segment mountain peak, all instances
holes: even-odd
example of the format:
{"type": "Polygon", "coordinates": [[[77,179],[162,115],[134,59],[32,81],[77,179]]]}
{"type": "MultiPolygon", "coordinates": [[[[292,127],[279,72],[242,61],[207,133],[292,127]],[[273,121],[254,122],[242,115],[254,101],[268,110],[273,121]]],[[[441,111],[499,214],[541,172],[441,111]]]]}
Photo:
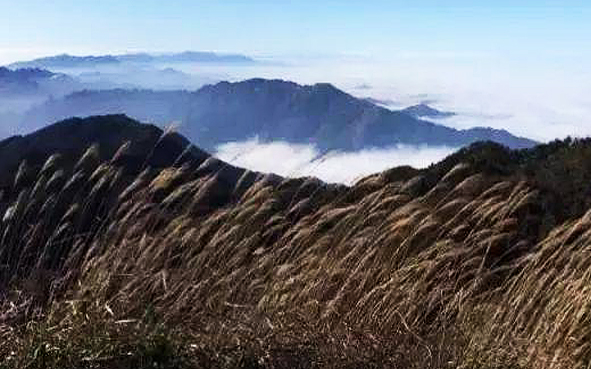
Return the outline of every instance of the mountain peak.
{"type": "MultiPolygon", "coordinates": [[[[143,165],[147,164],[159,167],[164,167],[172,165],[182,152],[191,146],[188,140],[176,133],[172,132],[166,133],[156,126],[141,123],[121,114],[83,118],[71,118],[52,124],[30,134],[22,136],[14,136],[0,142],[0,155],[3,159],[0,163],[0,173],[10,173],[15,171],[23,160],[27,160],[27,165],[32,168],[39,168],[51,155],[59,153],[68,167],[73,167],[74,161],[89,147],[94,144],[100,144],[100,160],[106,160],[113,156],[126,141],[131,143],[126,153],[127,169],[131,172],[138,172],[143,165]],[[147,159],[140,159],[155,149],[159,150],[147,159]]],[[[190,151],[192,156],[197,160],[202,161],[207,159],[210,155],[194,147],[190,151]]],[[[0,189],[8,184],[0,181],[0,189]]]]}
{"type": "Polygon", "coordinates": [[[425,103],[421,103],[416,105],[408,107],[401,111],[405,113],[417,118],[447,118],[452,117],[457,114],[453,112],[449,112],[441,111],[432,107],[425,103]]]}
{"type": "Polygon", "coordinates": [[[222,82],[204,87],[194,92],[176,91],[165,92],[134,90],[125,91],[117,90],[96,91],[89,94],[78,94],[50,102],[32,111],[26,118],[26,123],[54,121],[68,117],[106,114],[116,112],[125,113],[142,121],[148,121],[167,125],[173,122],[180,122],[180,131],[203,148],[214,151],[218,145],[234,141],[244,141],[256,136],[264,142],[279,141],[300,144],[314,144],[322,153],[329,150],[348,151],[377,148],[387,148],[400,144],[458,147],[482,140],[493,140],[514,148],[534,146],[535,142],[502,132],[478,130],[458,130],[419,119],[406,112],[392,111],[354,97],[328,83],[301,85],[290,81],[255,78],[238,82],[222,82]]]}

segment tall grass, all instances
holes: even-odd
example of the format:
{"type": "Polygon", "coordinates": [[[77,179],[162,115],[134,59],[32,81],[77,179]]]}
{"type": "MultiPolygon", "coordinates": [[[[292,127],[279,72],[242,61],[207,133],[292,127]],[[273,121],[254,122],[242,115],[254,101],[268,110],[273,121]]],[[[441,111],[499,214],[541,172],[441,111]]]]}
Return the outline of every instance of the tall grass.
{"type": "Polygon", "coordinates": [[[163,367],[267,367],[552,368],[586,368],[591,361],[590,282],[591,270],[590,213],[563,220],[548,210],[548,197],[537,181],[523,174],[483,171],[473,163],[460,162],[435,176],[413,171],[399,175],[391,171],[364,179],[353,187],[327,185],[313,179],[285,179],[237,170],[213,159],[197,163],[176,159],[172,167],[156,168],[145,164],[140,174],[127,174],[120,151],[112,161],[100,162],[96,146],[92,146],[71,170],[60,170],[59,157],[51,157],[39,172],[32,173],[22,164],[3,208],[0,255],[3,302],[1,352],[4,366],[93,367],[159,365],[163,367]]]}

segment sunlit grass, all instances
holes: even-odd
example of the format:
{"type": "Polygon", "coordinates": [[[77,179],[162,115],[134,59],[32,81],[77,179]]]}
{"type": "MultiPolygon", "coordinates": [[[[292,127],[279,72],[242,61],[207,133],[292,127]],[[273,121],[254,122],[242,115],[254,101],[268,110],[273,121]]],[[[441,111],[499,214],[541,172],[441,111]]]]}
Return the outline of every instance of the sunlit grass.
{"type": "MultiPolygon", "coordinates": [[[[2,207],[0,262],[3,297],[0,353],[3,367],[55,368],[192,367],[246,368],[321,367],[490,368],[584,368],[591,359],[590,302],[591,238],[589,214],[576,209],[586,194],[573,185],[588,177],[584,165],[557,185],[530,174],[518,163],[542,162],[548,176],[563,171],[538,152],[524,152],[512,164],[514,154],[485,147],[419,173],[408,170],[392,171],[364,179],[352,188],[325,184],[311,179],[284,179],[256,174],[233,175],[226,166],[214,161],[163,168],[143,167],[141,173],[126,173],[124,159],[100,163],[94,146],[76,164],[69,167],[52,156],[40,171],[23,165],[2,207]],[[574,189],[574,199],[561,199],[557,193],[574,189]],[[505,160],[503,172],[497,166],[505,160]]],[[[568,142],[560,155],[578,155],[568,142]]]]}

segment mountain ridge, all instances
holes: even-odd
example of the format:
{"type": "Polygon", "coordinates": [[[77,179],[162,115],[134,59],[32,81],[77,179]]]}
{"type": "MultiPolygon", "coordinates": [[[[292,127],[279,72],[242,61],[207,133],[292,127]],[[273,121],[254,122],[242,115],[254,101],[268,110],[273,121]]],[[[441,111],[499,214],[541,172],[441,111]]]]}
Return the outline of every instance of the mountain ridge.
{"type": "Polygon", "coordinates": [[[411,106],[404,109],[402,111],[411,115],[417,118],[437,118],[441,119],[445,118],[449,118],[458,115],[453,112],[443,111],[433,108],[427,104],[422,103],[415,105],[411,106]]]}
{"type": "Polygon", "coordinates": [[[226,54],[210,52],[186,51],[177,53],[135,53],[108,55],[93,55],[79,56],[67,54],[63,54],[39,58],[27,61],[20,61],[14,62],[8,65],[9,68],[45,68],[49,69],[54,68],[74,68],[91,67],[115,65],[126,63],[181,63],[185,62],[208,63],[240,63],[255,64],[256,60],[245,55],[239,54],[226,54]]]}
{"type": "Polygon", "coordinates": [[[322,83],[307,86],[281,80],[267,80],[259,78],[239,82],[222,82],[212,85],[207,85],[195,91],[174,91],[160,92],[148,90],[110,90],[77,92],[63,99],[55,100],[30,111],[24,121],[31,127],[37,122],[57,121],[72,116],[86,116],[113,113],[127,114],[137,119],[161,124],[180,123],[179,130],[198,145],[212,151],[220,144],[233,141],[242,141],[257,136],[264,141],[280,140],[295,143],[315,144],[321,151],[337,150],[346,151],[393,146],[397,144],[463,146],[479,140],[493,140],[514,148],[532,147],[535,141],[513,136],[505,130],[479,128],[460,130],[418,119],[402,111],[392,111],[346,93],[330,84],[322,83]]]}
{"type": "Polygon", "coordinates": [[[65,74],[52,72],[46,69],[36,68],[22,68],[13,70],[5,67],[0,67],[0,97],[4,96],[11,97],[23,95],[31,95],[40,92],[41,89],[46,88],[52,83],[56,85],[60,83],[69,84],[74,84],[75,82],[72,78],[65,74]]]}

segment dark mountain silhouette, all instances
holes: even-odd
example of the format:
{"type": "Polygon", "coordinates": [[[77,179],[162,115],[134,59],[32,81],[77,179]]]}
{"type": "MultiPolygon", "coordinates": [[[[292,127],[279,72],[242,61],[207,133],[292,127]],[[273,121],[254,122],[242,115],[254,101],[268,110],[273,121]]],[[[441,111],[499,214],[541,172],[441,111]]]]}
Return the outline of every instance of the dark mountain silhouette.
{"type": "Polygon", "coordinates": [[[161,92],[136,90],[83,91],[52,101],[29,112],[24,122],[30,127],[73,116],[84,116],[114,113],[124,113],[141,120],[161,124],[179,123],[179,131],[201,147],[210,150],[225,142],[245,140],[257,136],[264,141],[282,140],[293,143],[308,143],[316,145],[320,150],[335,150],[350,151],[371,148],[381,148],[398,144],[464,146],[476,141],[492,140],[512,148],[532,147],[536,142],[524,138],[516,137],[505,131],[485,128],[458,130],[418,119],[404,112],[391,111],[350,95],[329,84],[318,84],[309,86],[278,80],[254,79],[236,83],[223,82],[213,85],[208,85],[194,92],[181,91],[161,92]]]}
{"type": "MultiPolygon", "coordinates": [[[[60,153],[63,161],[70,163],[66,166],[72,166],[74,158],[79,158],[93,143],[101,143],[100,156],[96,159],[103,161],[113,156],[118,149],[127,141],[133,142],[134,146],[128,149],[128,154],[137,151],[139,156],[145,156],[155,145],[162,133],[160,129],[154,126],[142,124],[121,115],[112,115],[114,116],[94,117],[85,119],[73,118],[53,124],[40,130],[24,136],[16,136],[0,141],[0,172],[13,173],[24,159],[29,167],[38,169],[54,153],[60,153]]],[[[171,134],[174,138],[176,147],[169,149],[172,156],[180,154],[185,147],[189,146],[189,142],[177,135],[171,134]]],[[[168,160],[168,165],[172,164],[172,160],[168,160]]],[[[134,166],[140,165],[135,162],[134,166]]]]}
{"type": "Polygon", "coordinates": [[[433,108],[426,104],[422,103],[417,105],[411,106],[402,110],[404,112],[414,117],[419,118],[447,118],[452,117],[458,115],[453,112],[447,112],[438,110],[433,108]]]}
{"type": "Polygon", "coordinates": [[[10,64],[9,67],[14,68],[40,68],[57,69],[80,68],[91,68],[103,66],[114,66],[126,63],[216,63],[225,64],[230,63],[234,64],[241,63],[251,64],[256,62],[254,59],[244,55],[236,54],[219,54],[211,52],[205,52],[185,51],[187,52],[161,54],[139,53],[112,55],[86,56],[76,56],[65,54],[40,58],[28,61],[21,61],[10,64]]]}
{"type": "Polygon", "coordinates": [[[157,170],[162,168],[187,166],[200,171],[201,175],[207,175],[214,171],[218,174],[218,181],[224,189],[224,200],[230,198],[241,177],[246,184],[264,179],[276,182],[281,177],[265,175],[238,168],[222,162],[191,144],[187,139],[175,132],[166,132],[155,126],[138,122],[122,115],[91,116],[85,119],[75,118],[64,120],[27,135],[11,137],[0,142],[0,173],[8,173],[12,175],[0,177],[0,193],[4,194],[6,200],[11,193],[16,196],[25,184],[31,184],[32,174],[59,169],[63,172],[59,175],[70,175],[89,166],[95,168],[101,162],[109,161],[121,169],[121,175],[129,178],[137,175],[143,170],[157,170]]]}

